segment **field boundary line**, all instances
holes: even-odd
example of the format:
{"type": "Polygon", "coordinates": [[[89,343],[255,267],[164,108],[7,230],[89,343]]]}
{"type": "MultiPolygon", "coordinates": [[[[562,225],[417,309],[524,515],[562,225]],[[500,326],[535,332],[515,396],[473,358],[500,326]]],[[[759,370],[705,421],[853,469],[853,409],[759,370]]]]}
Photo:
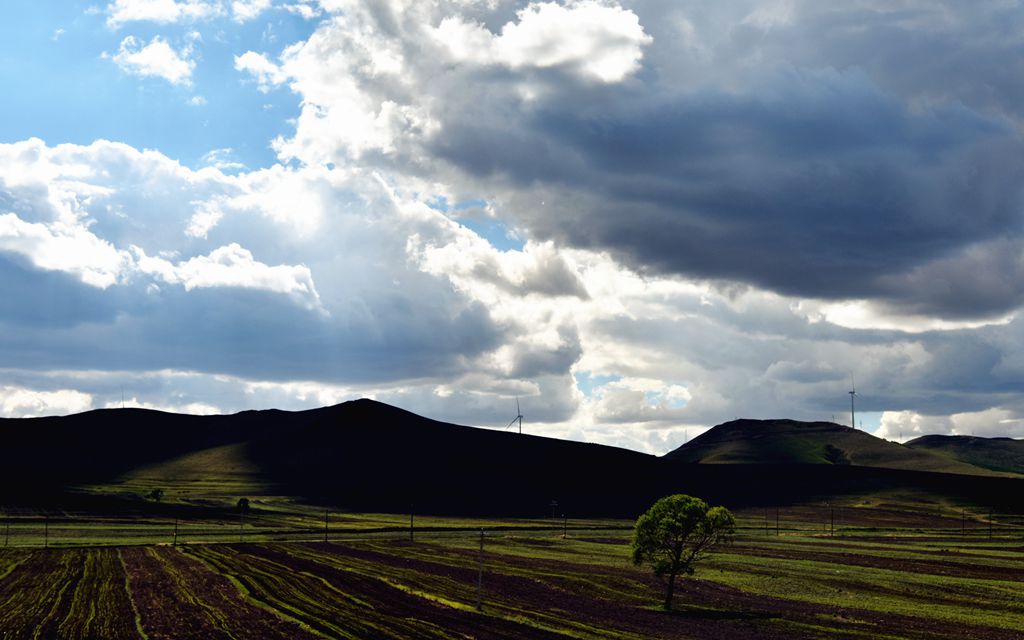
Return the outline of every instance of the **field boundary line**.
{"type": "Polygon", "coordinates": [[[323,633],[300,620],[291,616],[279,609],[274,608],[267,603],[255,597],[251,592],[237,577],[226,570],[219,569],[206,559],[179,549],[180,553],[200,563],[213,573],[225,577],[237,589],[244,599],[259,608],[269,612],[284,621],[296,624],[304,630],[321,637],[330,639],[333,637],[323,633]]]}
{"type": "Polygon", "coordinates": [[[132,593],[130,576],[122,555],[122,549],[116,549],[119,561],[123,571],[125,579],[124,583],[125,589],[133,614],[136,628],[143,640],[150,640],[148,635],[143,629],[141,617],[132,593]]]}

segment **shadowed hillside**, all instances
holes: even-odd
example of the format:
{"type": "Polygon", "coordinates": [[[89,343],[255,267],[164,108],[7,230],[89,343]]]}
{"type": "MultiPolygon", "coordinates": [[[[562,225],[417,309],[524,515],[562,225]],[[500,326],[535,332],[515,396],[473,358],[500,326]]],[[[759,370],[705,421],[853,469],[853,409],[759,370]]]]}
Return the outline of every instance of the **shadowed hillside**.
{"type": "Polygon", "coordinates": [[[741,419],[719,425],[666,455],[668,459],[684,462],[706,464],[800,464],[843,465],[976,475],[993,475],[992,470],[922,450],[917,450],[877,438],[863,431],[827,422],[803,422],[792,420],[759,420],[741,419]]]}
{"type": "Polygon", "coordinates": [[[746,420],[723,424],[662,458],[618,448],[443,423],[374,401],[360,400],[308,411],[250,411],[228,416],[192,416],[133,409],[93,411],[66,417],[0,420],[5,456],[0,471],[0,501],[6,504],[100,505],[105,509],[222,508],[243,497],[304,502],[354,510],[491,515],[609,515],[635,517],[660,496],[681,491],[733,506],[792,503],[900,490],[987,505],[996,500],[1016,504],[1024,493],[1024,480],[1006,477],[949,458],[881,441],[867,434],[833,424],[746,420]],[[143,498],[154,489],[162,489],[162,505],[143,498]]]}
{"type": "Polygon", "coordinates": [[[913,449],[942,455],[952,459],[994,471],[1024,474],[1024,441],[1005,437],[987,438],[970,436],[926,435],[907,442],[905,446],[913,449]]]}

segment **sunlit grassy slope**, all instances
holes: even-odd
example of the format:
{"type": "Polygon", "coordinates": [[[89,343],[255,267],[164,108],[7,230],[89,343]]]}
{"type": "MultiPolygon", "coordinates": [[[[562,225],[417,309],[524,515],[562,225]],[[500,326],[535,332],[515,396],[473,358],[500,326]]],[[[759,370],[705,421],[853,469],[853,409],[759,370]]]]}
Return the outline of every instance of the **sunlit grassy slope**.
{"type": "Polygon", "coordinates": [[[906,446],[912,449],[941,455],[962,462],[995,471],[1024,474],[1024,440],[1017,440],[1009,438],[985,438],[969,436],[926,435],[907,442],[906,446]]]}
{"type": "Polygon", "coordinates": [[[975,475],[996,475],[995,471],[921,449],[912,448],[877,438],[863,431],[827,422],[803,422],[791,420],[754,420],[742,419],[717,426],[667,455],[669,459],[685,462],[711,464],[835,464],[975,475]]]}

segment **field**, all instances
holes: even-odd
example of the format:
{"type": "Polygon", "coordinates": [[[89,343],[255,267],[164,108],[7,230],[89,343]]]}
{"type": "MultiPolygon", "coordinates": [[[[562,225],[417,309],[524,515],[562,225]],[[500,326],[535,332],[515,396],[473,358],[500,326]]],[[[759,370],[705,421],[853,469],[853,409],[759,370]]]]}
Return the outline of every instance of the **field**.
{"type": "Polygon", "coordinates": [[[76,546],[74,536],[55,539],[60,546],[43,548],[24,535],[0,550],[0,638],[24,638],[527,638],[1021,638],[1024,630],[1024,530],[1005,516],[995,518],[990,529],[987,516],[845,505],[780,509],[741,511],[741,535],[706,561],[679,589],[674,613],[660,610],[662,585],[648,570],[630,565],[628,558],[629,522],[459,520],[421,517],[415,539],[398,530],[408,516],[338,514],[328,542],[318,541],[311,524],[286,541],[76,546]]]}

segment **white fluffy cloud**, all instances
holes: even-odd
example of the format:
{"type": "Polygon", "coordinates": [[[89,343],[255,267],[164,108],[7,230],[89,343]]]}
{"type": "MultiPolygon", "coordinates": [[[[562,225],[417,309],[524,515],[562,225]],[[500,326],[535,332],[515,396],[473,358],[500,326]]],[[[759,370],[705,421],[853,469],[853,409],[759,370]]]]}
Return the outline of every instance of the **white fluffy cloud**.
{"type": "Polygon", "coordinates": [[[271,88],[282,84],[286,81],[288,76],[276,65],[267,59],[265,55],[250,51],[234,58],[234,69],[252,75],[257,81],[259,90],[264,93],[268,92],[271,88]]]}
{"type": "Polygon", "coordinates": [[[52,225],[25,222],[13,213],[0,214],[0,250],[22,255],[38,268],[73,273],[85,283],[96,287],[105,288],[117,283],[131,264],[131,260],[126,253],[94,235],[81,225],[66,225],[59,222],[52,225]]]}
{"type": "Polygon", "coordinates": [[[302,265],[286,265],[270,266],[254,260],[252,253],[235,243],[214,249],[209,255],[193,257],[186,261],[175,263],[162,258],[148,256],[139,248],[133,247],[137,260],[137,269],[142,273],[154,275],[165,283],[182,285],[186,291],[199,288],[233,287],[261,290],[290,295],[308,308],[319,308],[319,297],[309,268],[302,265]]]}
{"type": "Polygon", "coordinates": [[[505,65],[512,69],[557,67],[562,66],[574,69],[580,74],[603,82],[619,82],[638,68],[642,57],[642,47],[653,40],[645,33],[636,14],[618,6],[585,0],[564,5],[551,2],[533,3],[517,12],[517,21],[506,23],[498,35],[493,34],[483,24],[466,22],[461,16],[444,17],[433,36],[443,44],[452,60],[461,63],[482,65],[493,64],[505,65]]]}
{"type": "Polygon", "coordinates": [[[88,394],[72,389],[65,389],[53,391],[41,391],[11,386],[0,386],[0,416],[33,417],[56,415],[64,415],[82,412],[93,408],[93,398],[88,394]]]}
{"type": "Polygon", "coordinates": [[[244,22],[252,20],[256,18],[271,7],[271,0],[233,0],[231,4],[231,8],[233,19],[237,22],[244,22]]]}
{"type": "Polygon", "coordinates": [[[173,84],[187,86],[191,84],[192,73],[195,67],[195,61],[191,58],[192,52],[191,45],[177,51],[165,40],[156,35],[149,43],[144,44],[133,36],[128,36],[121,41],[118,52],[108,57],[124,72],[135,76],[161,78],[173,84]]]}
{"type": "Polygon", "coordinates": [[[126,23],[140,21],[149,21],[161,23],[172,23],[184,20],[193,20],[213,17],[223,14],[223,9],[220,2],[204,0],[115,0],[106,7],[108,25],[113,28],[118,28],[126,23]]]}

